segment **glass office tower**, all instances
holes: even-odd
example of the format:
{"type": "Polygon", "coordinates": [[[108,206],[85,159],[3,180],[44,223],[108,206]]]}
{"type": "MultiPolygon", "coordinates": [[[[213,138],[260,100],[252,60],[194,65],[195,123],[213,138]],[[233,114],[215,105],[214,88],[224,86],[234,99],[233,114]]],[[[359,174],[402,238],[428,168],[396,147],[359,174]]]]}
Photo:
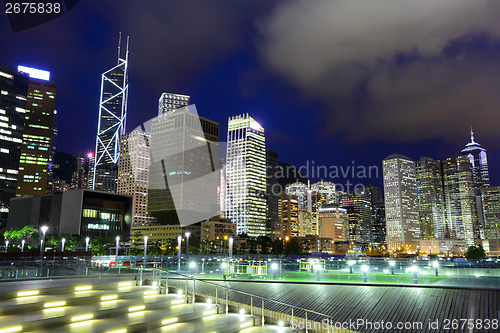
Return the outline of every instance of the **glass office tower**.
{"type": "Polygon", "coordinates": [[[226,212],[225,217],[231,219],[237,226],[237,234],[246,234],[250,236],[264,236],[266,232],[266,225],[267,203],[265,194],[266,188],[266,153],[264,128],[247,114],[229,118],[228,127],[226,161],[226,212]]]}

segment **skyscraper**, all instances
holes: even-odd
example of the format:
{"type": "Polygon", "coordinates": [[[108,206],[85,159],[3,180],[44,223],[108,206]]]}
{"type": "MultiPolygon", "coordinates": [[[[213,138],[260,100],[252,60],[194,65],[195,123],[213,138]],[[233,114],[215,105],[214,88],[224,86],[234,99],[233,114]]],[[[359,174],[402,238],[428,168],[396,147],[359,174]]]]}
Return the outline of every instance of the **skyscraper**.
{"type": "Polygon", "coordinates": [[[394,154],[386,158],[383,162],[383,168],[386,222],[387,244],[389,251],[401,251],[412,252],[416,251],[420,237],[420,228],[418,212],[417,197],[416,175],[415,164],[412,160],[405,156],[394,154]]]}
{"type": "Polygon", "coordinates": [[[90,168],[89,169],[90,158],[94,155],[91,153],[85,155],[82,153],[78,153],[76,160],[77,162],[76,170],[74,172],[72,176],[71,187],[73,189],[88,189],[88,180],[90,168]]]}
{"type": "Polygon", "coordinates": [[[441,168],[441,161],[432,159],[427,157],[422,157],[416,164],[417,187],[419,214],[421,230],[421,239],[445,238],[446,234],[446,228],[445,199],[443,191],[443,182],[441,168]]]}
{"type": "Polygon", "coordinates": [[[372,203],[372,212],[371,210],[372,218],[371,230],[372,238],[371,242],[373,246],[381,246],[386,243],[386,227],[385,206],[385,202],[378,202],[376,203],[372,203]]]}
{"type": "Polygon", "coordinates": [[[128,90],[128,49],[129,39],[127,36],[127,42],[125,58],[121,58],[121,32],[118,49],[118,64],[102,74],[101,85],[101,92],[99,108],[99,118],[95,154],[95,164],[93,170],[93,178],[91,183],[94,189],[109,192],[116,192],[117,181],[120,143],[120,137],[125,133],[126,125],[128,90]]]}
{"type": "Polygon", "coordinates": [[[14,68],[0,64],[0,227],[4,227],[6,223],[9,210],[9,200],[16,195],[20,159],[23,135],[29,80],[29,75],[20,72],[14,68]]]}
{"type": "Polygon", "coordinates": [[[484,238],[489,240],[490,239],[500,239],[500,186],[493,186],[489,187],[482,187],[482,203],[484,218],[484,238]]]}
{"type": "Polygon", "coordinates": [[[120,158],[118,170],[118,177],[117,192],[123,194],[131,195],[133,199],[132,218],[132,230],[137,227],[146,226],[150,225],[153,220],[147,213],[148,194],[148,184],[149,176],[151,147],[150,146],[151,134],[138,127],[137,129],[132,132],[121,136],[120,158]]]}
{"type": "Polygon", "coordinates": [[[372,238],[371,221],[371,203],[368,195],[363,193],[364,194],[351,194],[345,197],[341,203],[341,207],[345,208],[348,216],[348,224],[347,228],[348,240],[352,242],[370,243],[372,238]]]}
{"type": "Polygon", "coordinates": [[[478,143],[474,141],[474,134],[471,127],[471,140],[461,152],[461,156],[467,157],[470,162],[472,166],[473,177],[475,190],[476,195],[481,195],[481,187],[486,186],[490,186],[489,173],[488,167],[486,150],[478,143]]]}
{"type": "Polygon", "coordinates": [[[298,237],[300,233],[300,229],[298,217],[299,213],[298,198],[294,195],[288,195],[283,193],[278,196],[278,214],[281,221],[281,226],[282,228],[280,237],[284,237],[288,236],[291,237],[298,237]]]}
{"type": "Polygon", "coordinates": [[[266,230],[267,235],[272,238],[276,238],[281,236],[281,223],[278,211],[278,197],[282,191],[282,189],[279,183],[278,175],[279,169],[278,153],[272,151],[268,149],[266,150],[267,164],[267,172],[266,197],[268,209],[267,213],[266,230]]]}
{"type": "Polygon", "coordinates": [[[16,196],[45,196],[47,190],[49,166],[49,160],[52,146],[53,126],[55,107],[56,89],[58,85],[54,82],[50,81],[50,72],[18,65],[18,70],[26,73],[30,76],[26,106],[25,121],[20,161],[16,196]]]}
{"type": "Polygon", "coordinates": [[[265,194],[266,188],[266,152],[264,128],[247,114],[229,118],[228,127],[226,161],[226,213],[225,217],[231,219],[237,226],[237,234],[246,234],[250,236],[256,236],[265,235],[267,206],[265,194]]]}
{"type": "Polygon", "coordinates": [[[184,226],[199,222],[218,214],[217,189],[220,174],[218,162],[218,146],[219,124],[211,120],[198,116],[195,106],[177,108],[173,113],[166,113],[151,120],[151,164],[149,172],[148,205],[148,211],[161,224],[180,224],[184,226]]]}
{"type": "Polygon", "coordinates": [[[172,113],[175,109],[186,106],[189,106],[190,102],[190,96],[171,93],[163,93],[159,100],[158,112],[158,116],[172,113]]]}
{"type": "MultiPolygon", "coordinates": [[[[472,168],[474,187],[476,198],[476,210],[479,212],[483,211],[481,196],[481,187],[490,186],[489,174],[486,150],[478,143],[474,139],[474,134],[471,127],[471,140],[461,152],[461,156],[465,156],[470,161],[472,168]]],[[[477,225],[479,234],[478,238],[484,238],[484,227],[483,214],[479,213],[477,225]]]]}
{"type": "Polygon", "coordinates": [[[473,177],[472,166],[469,159],[463,156],[456,159],[448,159],[442,162],[443,176],[443,184],[446,208],[446,217],[447,221],[445,234],[445,238],[465,239],[466,243],[470,246],[475,244],[475,239],[479,238],[480,232],[478,222],[473,177]]]}

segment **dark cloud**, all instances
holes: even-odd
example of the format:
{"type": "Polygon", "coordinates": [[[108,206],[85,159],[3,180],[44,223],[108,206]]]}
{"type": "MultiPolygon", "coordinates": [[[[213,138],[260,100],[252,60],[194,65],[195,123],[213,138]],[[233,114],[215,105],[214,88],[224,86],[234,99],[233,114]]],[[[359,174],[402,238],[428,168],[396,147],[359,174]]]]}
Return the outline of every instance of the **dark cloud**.
{"type": "Polygon", "coordinates": [[[497,109],[500,104],[499,84],[500,64],[498,64],[500,31],[500,2],[493,0],[423,0],[417,1],[405,0],[307,1],[295,0],[281,5],[259,25],[263,38],[260,48],[263,61],[270,68],[302,89],[305,95],[314,100],[323,101],[326,107],[322,117],[325,121],[323,135],[330,136],[343,132],[349,142],[371,139],[394,142],[413,142],[436,139],[454,140],[472,125],[480,130],[482,136],[499,137],[495,125],[500,119],[497,109]],[[479,39],[487,42],[470,46],[466,41],[479,39]],[[486,54],[481,53],[480,47],[487,50],[486,54]]]}

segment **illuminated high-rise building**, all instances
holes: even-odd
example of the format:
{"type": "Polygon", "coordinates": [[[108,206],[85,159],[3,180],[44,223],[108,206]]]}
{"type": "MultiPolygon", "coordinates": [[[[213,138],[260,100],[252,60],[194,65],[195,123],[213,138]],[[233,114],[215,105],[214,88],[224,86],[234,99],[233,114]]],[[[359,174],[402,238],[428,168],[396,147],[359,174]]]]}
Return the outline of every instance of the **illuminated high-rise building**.
{"type": "Polygon", "coordinates": [[[23,135],[23,142],[21,152],[17,189],[16,196],[45,196],[47,191],[49,164],[49,160],[52,146],[51,144],[53,133],[53,124],[57,83],[50,81],[50,72],[18,65],[18,70],[26,73],[30,75],[25,117],[25,123],[23,135]]]}
{"type": "Polygon", "coordinates": [[[119,152],[120,146],[120,137],[125,133],[126,127],[128,88],[128,48],[129,40],[127,36],[127,44],[124,58],[121,57],[121,33],[118,50],[118,60],[116,65],[102,74],[101,85],[101,93],[99,107],[99,118],[95,152],[95,159],[91,184],[93,189],[109,192],[116,192],[118,173],[119,152]]]}
{"type": "Polygon", "coordinates": [[[220,184],[220,176],[218,152],[219,123],[199,116],[194,105],[179,108],[170,113],[165,113],[151,120],[151,161],[149,173],[148,194],[148,211],[151,216],[155,217],[160,224],[178,224],[185,226],[193,224],[219,214],[219,205],[217,201],[217,188],[220,184]]]}
{"type": "MultiPolygon", "coordinates": [[[[471,127],[470,136],[471,140],[461,152],[461,156],[465,156],[470,162],[472,166],[473,179],[476,198],[476,209],[479,213],[483,211],[481,196],[481,188],[484,187],[490,186],[489,174],[486,150],[478,143],[474,139],[474,134],[471,127]]],[[[485,221],[483,221],[483,214],[478,214],[478,226],[477,226],[480,238],[484,238],[485,221]]]]}
{"type": "Polygon", "coordinates": [[[117,193],[126,194],[132,196],[133,200],[132,217],[132,231],[137,227],[150,226],[153,220],[147,213],[148,193],[148,186],[151,148],[150,146],[151,134],[139,128],[121,137],[120,158],[118,172],[118,178],[117,193]]]}
{"type": "Polygon", "coordinates": [[[492,186],[490,187],[485,187],[481,188],[482,194],[482,203],[484,219],[484,238],[489,240],[490,239],[500,239],[500,186],[492,186]]]}
{"type": "Polygon", "coordinates": [[[281,237],[297,237],[300,235],[299,216],[299,211],[298,200],[297,196],[293,195],[288,195],[283,193],[278,196],[278,214],[281,221],[281,237]]]}
{"type": "Polygon", "coordinates": [[[397,251],[416,252],[420,237],[420,227],[418,211],[416,175],[415,162],[405,156],[395,154],[388,157],[383,161],[383,168],[385,203],[386,225],[386,238],[389,251],[397,251]]]}
{"type": "Polygon", "coordinates": [[[422,157],[416,164],[417,186],[419,214],[421,231],[421,239],[445,238],[446,234],[446,222],[445,197],[443,191],[443,183],[441,167],[441,161],[425,157],[422,157]]]}
{"type": "Polygon", "coordinates": [[[159,102],[158,109],[158,116],[172,113],[176,109],[186,106],[189,106],[190,102],[190,96],[171,93],[163,93],[160,98],[158,104],[159,102]]]}
{"type": "Polygon", "coordinates": [[[352,242],[369,243],[372,241],[372,233],[371,226],[372,222],[371,213],[371,204],[369,196],[363,193],[364,194],[350,194],[344,197],[341,204],[341,207],[345,208],[348,218],[347,232],[348,240],[352,242]]]}
{"type": "Polygon", "coordinates": [[[473,177],[475,190],[476,195],[481,195],[481,187],[486,186],[490,186],[489,174],[487,158],[486,150],[478,143],[474,139],[474,134],[471,127],[470,138],[471,140],[461,152],[461,156],[467,157],[470,162],[472,166],[473,177]]]}
{"type": "Polygon", "coordinates": [[[82,153],[78,153],[76,160],[77,162],[76,170],[73,172],[71,184],[71,189],[88,189],[88,182],[90,170],[90,160],[94,154],[90,153],[86,155],[82,153]]]}
{"type": "Polygon", "coordinates": [[[480,234],[477,215],[476,200],[472,169],[472,165],[467,157],[462,156],[455,159],[448,159],[442,162],[443,182],[446,210],[446,215],[445,238],[464,239],[469,246],[474,245],[480,234]]]}
{"type": "Polygon", "coordinates": [[[371,241],[372,245],[378,247],[386,244],[386,227],[385,206],[385,202],[377,202],[372,204],[372,208],[371,212],[372,216],[371,223],[371,234],[372,238],[371,241]]]}
{"type": "Polygon", "coordinates": [[[266,232],[266,223],[267,205],[265,193],[266,189],[266,151],[264,129],[260,124],[247,114],[228,118],[228,127],[226,161],[226,212],[225,217],[231,219],[237,226],[237,235],[246,234],[250,236],[263,236],[266,232]]]}
{"type": "Polygon", "coordinates": [[[14,68],[0,64],[0,227],[5,227],[9,210],[9,200],[16,195],[18,179],[19,165],[23,136],[29,79],[28,75],[20,72],[14,68]]]}
{"type": "Polygon", "coordinates": [[[349,240],[348,235],[348,218],[346,209],[338,207],[335,205],[329,204],[325,204],[319,209],[318,214],[318,236],[325,238],[331,238],[332,242],[341,242],[349,240]]]}

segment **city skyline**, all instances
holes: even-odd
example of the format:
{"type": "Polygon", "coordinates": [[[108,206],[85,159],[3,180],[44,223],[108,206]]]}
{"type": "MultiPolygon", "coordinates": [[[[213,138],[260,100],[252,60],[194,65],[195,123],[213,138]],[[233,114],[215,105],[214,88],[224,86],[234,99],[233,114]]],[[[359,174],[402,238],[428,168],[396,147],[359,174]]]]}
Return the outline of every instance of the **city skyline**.
{"type": "MultiPolygon", "coordinates": [[[[61,87],[56,103],[59,125],[58,151],[72,153],[93,151],[97,126],[100,74],[110,67],[115,58],[116,36],[119,31],[131,36],[129,113],[126,133],[158,113],[158,99],[163,91],[192,96],[190,103],[196,104],[202,115],[221,123],[221,134],[226,132],[226,120],[235,114],[247,112],[267,129],[267,142],[271,150],[279,153],[279,159],[298,166],[314,160],[317,165],[349,166],[353,160],[358,165],[381,167],[383,159],[393,153],[404,154],[415,160],[425,155],[435,159],[456,158],[468,140],[470,125],[474,129],[476,140],[488,151],[491,185],[498,185],[498,171],[500,167],[500,152],[496,145],[498,137],[492,127],[498,116],[492,112],[499,104],[490,94],[498,83],[483,91],[467,83],[463,86],[447,85],[453,94],[436,91],[436,101],[426,104],[428,97],[417,85],[425,86],[426,81],[414,73],[415,69],[438,65],[436,72],[443,76],[430,78],[435,86],[441,77],[443,85],[450,83],[449,68],[456,68],[458,73],[469,73],[470,68],[477,68],[476,82],[491,82],[490,74],[500,70],[494,59],[500,52],[497,29],[489,15],[475,12],[455,35],[451,36],[438,24],[429,36],[440,41],[431,51],[423,48],[432,44],[410,35],[410,47],[398,38],[394,38],[395,47],[384,45],[383,53],[374,55],[362,37],[345,34],[352,37],[352,48],[381,60],[363,73],[367,80],[356,81],[356,88],[351,84],[354,76],[341,59],[324,59],[334,65],[333,76],[339,79],[328,95],[320,86],[314,56],[304,58],[310,73],[299,72],[290,58],[282,63],[290,67],[286,72],[273,61],[278,51],[267,41],[274,36],[278,46],[282,47],[287,36],[278,35],[280,22],[289,20],[297,6],[295,1],[280,5],[274,2],[256,4],[245,2],[239,5],[226,3],[225,12],[233,14],[233,19],[216,20],[218,16],[201,2],[193,1],[194,7],[172,2],[152,5],[143,11],[134,12],[138,4],[128,3],[123,16],[96,11],[93,4],[81,4],[66,15],[46,24],[16,34],[9,32],[6,17],[1,17],[2,43],[8,46],[9,52],[0,56],[0,62],[13,67],[22,64],[51,71],[53,80],[61,87]],[[394,80],[414,79],[413,86],[406,86],[403,92],[394,91],[392,98],[381,91],[367,95],[363,91],[369,88],[387,88],[374,79],[387,83],[384,76],[388,66],[394,67],[394,80]],[[156,31],[172,31],[179,20],[171,15],[169,9],[179,14],[187,12],[193,20],[191,31],[177,31],[176,35],[160,33],[156,31]],[[140,28],[133,24],[152,11],[165,14],[165,18],[140,28]],[[396,123],[391,124],[387,115],[400,109],[391,102],[399,96],[408,96],[403,101],[401,116],[392,118],[396,123]],[[370,105],[370,96],[382,97],[389,107],[387,112],[380,111],[380,105],[370,105]],[[200,37],[204,31],[218,37],[211,43],[206,43],[200,37]],[[96,27],[89,28],[81,24],[86,19],[96,19],[96,27]],[[76,68],[63,59],[77,59],[84,65],[76,68]],[[56,38],[50,37],[55,30],[68,32],[56,38]],[[78,113],[79,125],[67,130],[78,113]],[[419,107],[421,117],[414,118],[414,103],[419,107]],[[375,117],[370,129],[365,126],[367,117],[375,117]],[[476,30],[469,27],[480,18],[482,22],[476,30]],[[263,38],[263,46],[253,41],[256,36],[263,38]],[[73,46],[61,51],[60,42],[73,46]],[[358,105],[358,112],[352,112],[353,105],[358,105]],[[491,67],[486,74],[483,63],[491,67]],[[163,45],[150,44],[164,40],[163,45]],[[138,17],[130,21],[132,12],[138,17]],[[459,104],[467,105],[467,113],[459,104]],[[361,97],[352,97],[356,90],[361,97]],[[436,103],[443,107],[436,111],[436,103]],[[266,22],[260,28],[257,22],[266,22]],[[394,51],[401,45],[400,53],[394,51]]],[[[347,10],[336,3],[326,4],[320,1],[311,7],[336,12],[347,10]]],[[[453,27],[468,7],[461,2],[449,22],[453,27]]],[[[296,29],[289,29],[292,51],[303,41],[294,34],[296,29]]],[[[304,29],[318,29],[310,26],[311,11],[304,13],[304,29]]],[[[391,7],[390,14],[401,13],[408,9],[404,4],[391,7]]],[[[381,186],[382,179],[380,171],[377,178],[363,181],[381,186]]],[[[330,40],[337,46],[339,36],[334,35],[318,38],[330,40]]],[[[383,22],[368,22],[378,29],[384,28],[383,22]]],[[[334,28],[329,23],[319,20],[319,27],[334,28]]],[[[383,0],[379,8],[385,8],[391,1],[383,0]]],[[[354,61],[364,66],[365,60],[354,57],[354,61]]],[[[497,7],[492,5],[491,13],[496,13],[497,7]]],[[[449,5],[445,4],[438,10],[446,10],[449,5]]],[[[366,23],[359,28],[367,32],[366,23]]],[[[425,19],[433,19],[419,13],[425,19]]],[[[105,2],[101,6],[112,6],[105,2]]]]}

